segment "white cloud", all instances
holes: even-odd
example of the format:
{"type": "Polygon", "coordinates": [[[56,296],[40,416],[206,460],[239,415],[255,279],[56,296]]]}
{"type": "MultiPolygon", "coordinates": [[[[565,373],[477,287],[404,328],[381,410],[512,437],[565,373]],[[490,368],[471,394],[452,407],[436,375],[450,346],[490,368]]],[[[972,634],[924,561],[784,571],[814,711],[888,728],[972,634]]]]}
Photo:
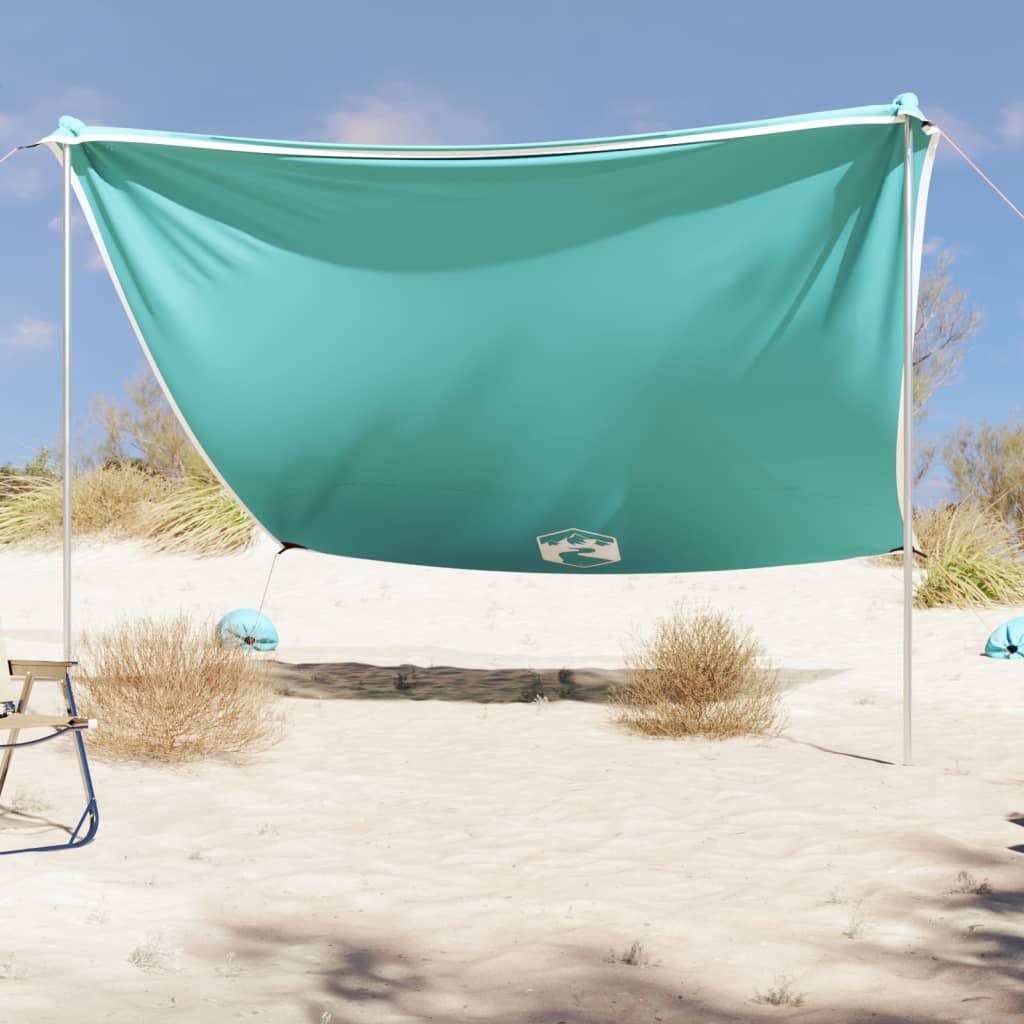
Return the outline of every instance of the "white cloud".
{"type": "MultiPolygon", "coordinates": [[[[83,262],[85,269],[92,271],[99,271],[105,269],[105,265],[93,238],[91,234],[85,230],[87,226],[84,218],[80,212],[74,211],[72,215],[72,226],[75,242],[73,246],[76,255],[80,255],[84,248],[86,255],[83,262]]],[[[48,221],[48,228],[56,232],[61,232],[63,224],[63,216],[59,214],[48,221]]]]}
{"type": "MultiPolygon", "coordinates": [[[[972,156],[985,154],[1024,146],[1024,100],[1011,100],[1002,107],[999,120],[992,133],[983,132],[971,123],[946,109],[929,106],[926,112],[929,119],[949,134],[952,140],[972,156]]],[[[944,153],[947,157],[954,154],[951,146],[940,147],[940,154],[944,153]]]]}
{"type": "MultiPolygon", "coordinates": [[[[102,121],[112,106],[109,100],[95,89],[85,86],[74,86],[60,92],[39,98],[21,111],[0,110],[0,150],[5,152],[18,145],[31,144],[52,130],[61,115],[70,113],[87,121],[102,121]]],[[[0,199],[25,200],[38,195],[56,180],[52,158],[37,149],[16,154],[4,164],[0,177],[0,199]]]]}
{"type": "MultiPolygon", "coordinates": [[[[994,144],[988,137],[970,123],[949,111],[930,105],[925,112],[927,118],[942,130],[949,132],[950,137],[968,153],[979,154],[991,150],[994,144]]],[[[951,147],[939,145],[939,153],[948,156],[955,155],[951,147]]]]}
{"type": "Polygon", "coordinates": [[[611,111],[622,123],[623,131],[633,134],[643,134],[654,133],[671,130],[673,126],[666,121],[659,114],[655,104],[648,102],[620,102],[612,105],[611,111]]]}
{"type": "MultiPolygon", "coordinates": [[[[73,211],[71,221],[73,231],[77,231],[85,226],[85,221],[82,215],[78,211],[73,211]]],[[[56,232],[61,232],[63,225],[63,215],[59,214],[48,222],[48,228],[56,232]]]]}
{"type": "Polygon", "coordinates": [[[54,346],[58,335],[58,326],[54,323],[29,317],[24,317],[0,335],[0,350],[17,351],[44,351],[54,346]]]}
{"type": "Polygon", "coordinates": [[[1002,111],[1002,118],[999,128],[1001,138],[1009,146],[1019,146],[1024,144],[1024,100],[1016,100],[1005,105],[1002,111]]]}
{"type": "Polygon", "coordinates": [[[396,81],[385,84],[372,93],[345,95],[340,107],[323,117],[319,136],[329,141],[349,143],[422,145],[443,144],[470,144],[488,141],[490,127],[487,117],[471,107],[455,102],[440,93],[406,82],[396,81]]]}

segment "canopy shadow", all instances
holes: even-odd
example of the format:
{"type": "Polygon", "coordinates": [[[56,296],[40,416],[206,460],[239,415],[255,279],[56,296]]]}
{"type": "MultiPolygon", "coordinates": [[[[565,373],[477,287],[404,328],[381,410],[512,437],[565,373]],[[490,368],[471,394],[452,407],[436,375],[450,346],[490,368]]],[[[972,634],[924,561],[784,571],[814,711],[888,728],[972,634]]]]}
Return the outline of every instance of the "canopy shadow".
{"type": "MultiPolygon", "coordinates": [[[[607,703],[611,688],[626,682],[626,670],[589,668],[534,669],[529,667],[483,669],[452,666],[419,666],[411,664],[380,666],[356,662],[320,663],[289,663],[273,660],[268,662],[274,688],[282,696],[316,699],[376,699],[465,701],[481,703],[529,703],[541,697],[551,701],[567,700],[607,703]]],[[[784,669],[779,673],[783,689],[790,689],[836,676],[848,670],[840,668],[784,669]]]]}

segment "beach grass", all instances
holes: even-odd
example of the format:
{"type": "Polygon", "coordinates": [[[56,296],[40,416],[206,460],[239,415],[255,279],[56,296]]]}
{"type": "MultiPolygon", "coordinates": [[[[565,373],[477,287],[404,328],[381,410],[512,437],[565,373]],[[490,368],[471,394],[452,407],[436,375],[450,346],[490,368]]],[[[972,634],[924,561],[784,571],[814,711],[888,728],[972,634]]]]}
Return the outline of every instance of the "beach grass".
{"type": "Polygon", "coordinates": [[[157,550],[181,552],[204,556],[227,554],[244,549],[250,544],[254,535],[254,523],[250,516],[219,483],[191,480],[174,489],[144,516],[141,523],[141,532],[149,544],[157,550]]]}
{"type": "Polygon", "coordinates": [[[918,544],[925,554],[925,576],[915,595],[915,604],[920,608],[982,606],[991,604],[1012,605],[1024,603],[1024,550],[1014,528],[991,510],[975,503],[967,502],[923,511],[914,521],[918,544]]]}
{"type": "MultiPolygon", "coordinates": [[[[249,546],[256,532],[253,520],[218,482],[205,478],[173,479],[130,463],[115,463],[77,474],[72,482],[72,524],[75,535],[143,540],[154,549],[180,551],[202,556],[231,553],[249,546]]],[[[0,488],[0,546],[18,544],[55,544],[61,539],[63,520],[63,486],[60,477],[7,473],[0,488]]]]}
{"type": "MultiPolygon", "coordinates": [[[[129,464],[102,467],[76,476],[72,484],[72,526],[76,534],[103,534],[119,537],[130,536],[137,532],[143,514],[147,508],[163,500],[171,486],[166,480],[129,464]]],[[[63,485],[59,478],[51,476],[11,476],[6,477],[5,497],[0,502],[0,545],[30,542],[56,542],[61,536],[63,520],[63,485]]]]}

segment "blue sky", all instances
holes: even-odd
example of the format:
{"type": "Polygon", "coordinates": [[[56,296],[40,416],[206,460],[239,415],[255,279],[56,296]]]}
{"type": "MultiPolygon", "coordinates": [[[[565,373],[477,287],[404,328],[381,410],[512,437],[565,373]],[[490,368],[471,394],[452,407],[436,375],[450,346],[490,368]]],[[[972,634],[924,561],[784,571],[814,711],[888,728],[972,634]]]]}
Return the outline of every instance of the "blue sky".
{"type": "MultiPolygon", "coordinates": [[[[1018,0],[835,4],[818,2],[550,2],[293,0],[286,5],[186,0],[162,6],[107,0],[49,1],[5,10],[0,85],[0,152],[48,133],[63,112],[89,122],[246,136],[371,141],[460,143],[560,139],[688,127],[887,101],[902,91],[917,91],[926,114],[947,128],[1012,196],[1024,200],[1024,81],[1019,70],[1024,5],[1018,0]]],[[[22,460],[59,435],[60,168],[44,150],[32,150],[0,165],[0,253],[0,459],[22,460]]],[[[928,220],[928,251],[954,250],[956,279],[985,313],[984,326],[956,384],[937,398],[927,430],[944,432],[963,420],[1020,418],[1024,397],[1024,295],[1021,284],[1024,226],[947,150],[936,166],[928,220]]],[[[85,432],[91,401],[99,394],[120,396],[122,383],[142,366],[141,354],[85,230],[76,230],[74,399],[78,429],[85,432]]]]}

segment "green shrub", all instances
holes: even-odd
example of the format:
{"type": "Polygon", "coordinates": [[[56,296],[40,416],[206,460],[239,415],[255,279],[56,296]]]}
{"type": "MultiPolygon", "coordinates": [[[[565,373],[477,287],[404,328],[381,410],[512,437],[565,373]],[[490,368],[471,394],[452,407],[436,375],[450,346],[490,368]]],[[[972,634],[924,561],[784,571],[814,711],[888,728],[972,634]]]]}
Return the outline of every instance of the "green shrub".
{"type": "Polygon", "coordinates": [[[925,555],[925,579],[915,593],[915,605],[924,608],[946,606],[963,607],[996,604],[1024,604],[1024,553],[1014,528],[994,512],[973,503],[963,503],[924,511],[915,520],[918,544],[925,555]]]}

